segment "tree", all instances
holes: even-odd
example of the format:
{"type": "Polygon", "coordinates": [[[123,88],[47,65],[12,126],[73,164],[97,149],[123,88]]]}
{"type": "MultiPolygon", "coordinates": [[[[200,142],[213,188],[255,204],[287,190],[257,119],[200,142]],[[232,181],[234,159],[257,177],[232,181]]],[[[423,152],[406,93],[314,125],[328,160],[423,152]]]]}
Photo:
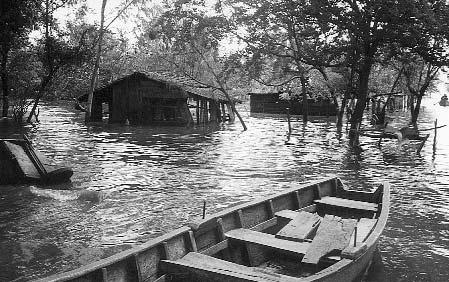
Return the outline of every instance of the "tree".
{"type": "Polygon", "coordinates": [[[80,63],[84,59],[83,52],[85,51],[78,47],[67,44],[62,33],[58,29],[57,23],[53,15],[56,10],[67,5],[70,5],[77,2],[77,0],[46,0],[38,7],[38,14],[44,30],[44,36],[38,42],[37,49],[41,48],[38,52],[43,67],[43,71],[40,83],[36,90],[36,94],[34,98],[33,106],[26,121],[30,123],[36,111],[38,104],[52,83],[59,70],[69,65],[80,63]]]}
{"type": "Polygon", "coordinates": [[[324,26],[320,26],[312,16],[313,5],[310,1],[300,0],[250,1],[232,0],[232,4],[234,13],[233,18],[237,26],[244,27],[243,36],[238,28],[235,34],[247,44],[245,56],[251,71],[251,77],[263,84],[273,86],[281,86],[289,84],[298,79],[303,103],[303,120],[308,121],[308,97],[310,81],[310,73],[314,68],[322,74],[331,95],[337,95],[330,82],[327,68],[341,64],[341,58],[334,57],[330,50],[340,47],[335,42],[327,38],[335,36],[334,31],[324,26]]]}
{"type": "Polygon", "coordinates": [[[31,31],[36,19],[34,11],[38,3],[36,0],[25,0],[21,1],[9,0],[2,0],[0,3],[0,66],[1,80],[3,96],[3,103],[2,116],[5,117],[8,115],[9,103],[8,99],[10,90],[8,75],[8,63],[11,50],[18,49],[22,46],[26,45],[28,33],[31,31]]]}
{"type": "Polygon", "coordinates": [[[236,57],[231,56],[220,50],[221,45],[226,39],[233,27],[229,25],[227,18],[221,13],[221,7],[217,6],[214,8],[201,7],[204,5],[203,1],[190,1],[188,4],[182,1],[175,1],[174,5],[163,14],[157,24],[160,28],[159,35],[164,44],[165,50],[161,50],[163,58],[180,72],[205,87],[217,90],[224,94],[228,100],[232,110],[236,114],[242,125],[245,131],[247,128],[240,114],[236,109],[229,92],[231,88],[226,84],[239,62],[233,59],[236,57]]]}
{"type": "Polygon", "coordinates": [[[416,125],[418,118],[420,110],[422,98],[425,96],[426,92],[434,86],[434,81],[438,78],[436,78],[441,66],[432,64],[431,62],[427,62],[422,58],[416,56],[410,56],[406,61],[404,58],[403,65],[404,68],[403,75],[406,87],[409,92],[410,98],[410,103],[411,123],[416,125]]]}
{"type": "Polygon", "coordinates": [[[337,50],[342,57],[351,54],[353,63],[351,67],[356,71],[358,81],[356,91],[357,102],[351,120],[351,139],[357,144],[357,130],[361,123],[368,96],[370,73],[383,52],[392,53],[407,49],[414,53],[421,53],[422,57],[431,56],[436,51],[447,46],[447,40],[436,47],[433,43],[437,35],[442,35],[447,27],[447,20],[448,6],[444,0],[430,1],[406,0],[402,1],[384,0],[319,0],[313,1],[314,7],[312,14],[320,26],[326,26],[340,34],[339,40],[344,39],[340,43],[346,48],[337,50]]]}
{"type": "Polygon", "coordinates": [[[91,117],[92,107],[93,97],[93,93],[96,85],[99,67],[101,53],[102,49],[104,30],[104,16],[107,0],[103,0],[102,3],[101,13],[100,28],[98,37],[97,48],[94,67],[91,78],[91,82],[88,97],[88,103],[87,110],[85,118],[86,121],[90,121],[91,117]]]}

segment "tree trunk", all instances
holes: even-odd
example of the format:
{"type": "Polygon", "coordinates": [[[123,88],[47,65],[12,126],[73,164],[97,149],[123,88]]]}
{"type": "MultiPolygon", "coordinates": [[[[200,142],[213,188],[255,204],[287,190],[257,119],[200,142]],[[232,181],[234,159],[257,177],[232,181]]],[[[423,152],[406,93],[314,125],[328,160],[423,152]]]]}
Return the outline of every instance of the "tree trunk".
{"type": "Polygon", "coordinates": [[[335,96],[334,98],[334,102],[336,106],[337,110],[336,123],[336,127],[338,128],[342,128],[343,124],[343,117],[347,101],[347,94],[345,93],[340,105],[339,105],[337,100],[335,96]]]}
{"type": "Polygon", "coordinates": [[[93,95],[97,81],[99,68],[100,58],[101,57],[102,45],[104,30],[103,31],[104,25],[104,16],[105,8],[107,1],[108,0],[103,0],[102,3],[101,16],[100,27],[98,43],[96,58],[94,68],[92,74],[89,93],[88,96],[88,102],[87,109],[85,117],[85,121],[87,122],[91,121],[92,106],[93,100],[93,95]]]}
{"type": "Polygon", "coordinates": [[[50,41],[50,8],[50,4],[49,0],[46,0],[45,5],[45,46],[45,56],[46,60],[44,64],[44,68],[46,69],[46,76],[42,80],[40,84],[36,98],[35,98],[33,106],[27,119],[27,122],[30,123],[34,115],[41,98],[42,98],[45,90],[47,86],[53,78],[54,72],[54,68],[52,54],[52,47],[50,41]]]}
{"type": "Polygon", "coordinates": [[[303,73],[301,73],[301,79],[300,77],[302,95],[303,105],[302,109],[303,113],[303,122],[307,122],[308,120],[308,110],[309,110],[308,106],[308,102],[307,91],[306,86],[307,80],[303,73]]]}
{"type": "Polygon", "coordinates": [[[358,145],[358,131],[362,121],[364,112],[366,105],[368,93],[368,88],[369,78],[371,70],[372,64],[372,58],[368,55],[367,55],[359,72],[359,83],[357,99],[356,105],[353,113],[351,119],[351,125],[349,134],[350,138],[350,145],[358,145]]]}
{"type": "Polygon", "coordinates": [[[2,117],[6,117],[8,116],[9,104],[9,87],[7,71],[6,67],[7,67],[8,50],[6,50],[6,51],[2,53],[1,74],[2,87],[3,97],[3,102],[2,117]]]}
{"type": "Polygon", "coordinates": [[[43,78],[42,82],[41,82],[39,87],[38,92],[34,100],[34,103],[29,115],[27,119],[27,123],[31,123],[31,121],[36,111],[36,110],[41,98],[42,98],[46,88],[47,88],[47,85],[50,84],[51,81],[53,77],[53,74],[48,74],[47,76],[43,78]]]}
{"type": "Polygon", "coordinates": [[[418,97],[417,95],[416,98],[416,103],[411,111],[411,123],[416,126],[419,115],[421,102],[424,95],[424,93],[419,93],[418,97]]]}

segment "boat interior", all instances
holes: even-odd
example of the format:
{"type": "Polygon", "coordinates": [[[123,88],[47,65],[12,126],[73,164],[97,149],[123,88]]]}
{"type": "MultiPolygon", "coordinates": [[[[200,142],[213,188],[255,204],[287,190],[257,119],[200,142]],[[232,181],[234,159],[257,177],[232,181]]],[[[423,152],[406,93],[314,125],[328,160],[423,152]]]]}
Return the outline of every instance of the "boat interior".
{"type": "MultiPolygon", "coordinates": [[[[251,216],[257,216],[256,213],[244,214],[242,210],[237,210],[234,216],[240,228],[226,230],[225,218],[216,218],[215,232],[219,242],[200,249],[195,243],[206,241],[202,237],[203,228],[192,228],[191,241],[192,251],[181,258],[176,260],[165,259],[160,262],[163,272],[173,281],[302,281],[298,278],[311,276],[343,260],[349,261],[358,259],[369,248],[365,242],[369,237],[377,224],[381,209],[382,189],[378,189],[370,193],[354,191],[337,195],[319,196],[317,188],[301,192],[310,193],[309,197],[314,199],[307,205],[297,209],[283,209],[275,212],[272,199],[268,201],[266,205],[269,219],[254,225],[246,223],[251,216]]],[[[308,195],[296,195],[303,201],[308,195]]]]}

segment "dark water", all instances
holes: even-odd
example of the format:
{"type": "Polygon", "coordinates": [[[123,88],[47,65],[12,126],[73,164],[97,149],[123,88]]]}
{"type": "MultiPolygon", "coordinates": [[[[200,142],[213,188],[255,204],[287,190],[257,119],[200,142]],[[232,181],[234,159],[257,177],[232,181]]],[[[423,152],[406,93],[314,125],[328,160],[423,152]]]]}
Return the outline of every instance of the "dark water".
{"type": "MultiPolygon", "coordinates": [[[[27,186],[0,186],[0,281],[27,281],[75,268],[145,241],[181,226],[202,213],[202,200],[206,199],[209,213],[295,186],[303,181],[336,174],[352,188],[368,189],[382,181],[389,181],[392,185],[392,209],[389,223],[381,241],[380,256],[376,260],[366,281],[449,281],[449,126],[439,129],[435,153],[432,146],[433,130],[420,155],[415,154],[413,143],[398,151],[396,142],[385,142],[380,149],[368,138],[362,140],[364,151],[357,156],[347,148],[346,134],[337,133],[332,120],[314,119],[306,125],[295,119],[292,124],[294,133],[286,145],[287,124],[284,117],[262,116],[255,117],[243,112],[249,131],[242,132],[240,123],[205,129],[157,128],[126,126],[86,126],[81,115],[71,109],[71,105],[47,105],[40,108],[41,123],[26,130],[35,147],[63,166],[71,166],[74,170],[71,184],[49,187],[27,186]],[[92,198],[78,199],[81,191],[94,191],[92,198]]],[[[420,128],[430,128],[437,117],[439,124],[449,124],[449,109],[433,105],[435,100],[425,102],[420,122],[420,128]]],[[[393,126],[402,126],[408,118],[406,112],[391,113],[393,126]]]]}

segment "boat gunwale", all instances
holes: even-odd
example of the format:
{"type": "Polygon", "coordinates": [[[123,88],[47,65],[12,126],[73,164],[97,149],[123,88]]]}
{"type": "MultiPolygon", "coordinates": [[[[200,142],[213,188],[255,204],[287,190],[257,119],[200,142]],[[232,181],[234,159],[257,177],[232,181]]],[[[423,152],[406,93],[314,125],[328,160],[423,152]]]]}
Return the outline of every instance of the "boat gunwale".
{"type": "MultiPolygon", "coordinates": [[[[341,180],[335,176],[330,176],[316,180],[310,181],[300,185],[300,187],[292,188],[283,191],[270,196],[263,197],[252,200],[251,201],[234,206],[226,208],[224,210],[214,213],[210,216],[206,216],[206,218],[193,221],[189,223],[189,227],[191,227],[194,232],[206,225],[210,224],[210,223],[214,224],[218,218],[226,216],[235,212],[239,210],[247,209],[261,204],[266,203],[271,200],[277,199],[300,190],[313,186],[333,181],[340,182],[341,184],[341,180]]],[[[335,191],[338,191],[338,187],[335,187],[335,191]]],[[[364,192],[362,191],[355,191],[358,192],[364,192]]],[[[346,191],[352,191],[344,189],[346,191]]]]}

